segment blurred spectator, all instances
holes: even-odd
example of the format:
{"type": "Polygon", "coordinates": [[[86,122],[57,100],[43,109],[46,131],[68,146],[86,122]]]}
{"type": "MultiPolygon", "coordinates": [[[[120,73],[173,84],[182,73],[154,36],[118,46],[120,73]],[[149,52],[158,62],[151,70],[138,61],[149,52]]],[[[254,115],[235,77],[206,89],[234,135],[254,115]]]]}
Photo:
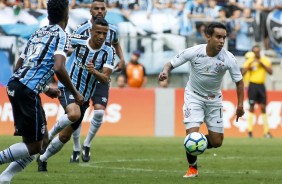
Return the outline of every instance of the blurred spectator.
{"type": "Polygon", "coordinates": [[[75,0],[76,2],[76,7],[79,8],[91,8],[91,3],[92,5],[93,0],[75,0]]]}
{"type": "Polygon", "coordinates": [[[236,52],[236,26],[237,20],[241,17],[241,13],[242,13],[241,9],[237,8],[238,9],[234,9],[232,14],[230,18],[229,27],[230,25],[230,31],[228,35],[228,50],[233,53],[235,54],[236,52]]]}
{"type": "Polygon", "coordinates": [[[270,44],[267,27],[266,26],[267,17],[270,12],[274,9],[276,5],[274,0],[270,1],[271,0],[265,1],[267,0],[257,0],[255,5],[255,9],[260,11],[260,29],[256,30],[259,31],[261,31],[261,34],[263,39],[264,47],[266,50],[270,49],[270,44]]]}
{"type": "Polygon", "coordinates": [[[134,51],[132,55],[130,60],[126,66],[125,71],[123,72],[127,78],[128,87],[140,88],[145,86],[147,82],[147,78],[145,68],[142,64],[138,63],[140,62],[138,61],[141,55],[141,52],[139,51],[134,51]]]}
{"type": "Polygon", "coordinates": [[[138,2],[138,0],[119,0],[118,2],[118,6],[122,13],[125,17],[129,18],[132,12],[132,11],[137,10],[141,9],[140,8],[138,2]]]}
{"type": "Polygon", "coordinates": [[[203,23],[202,23],[198,25],[197,24],[196,31],[197,29],[196,34],[196,44],[205,44],[206,42],[206,35],[205,33],[206,29],[206,25],[203,23]]]}
{"type": "Polygon", "coordinates": [[[123,88],[127,87],[127,80],[125,75],[124,74],[121,74],[117,75],[116,79],[116,83],[118,88],[123,88]]]}
{"type": "Polygon", "coordinates": [[[219,6],[217,6],[217,4],[216,0],[208,0],[208,6],[206,10],[206,14],[205,12],[206,17],[216,19],[214,18],[218,18],[219,14],[219,10],[222,8],[219,6]]]}
{"type": "Polygon", "coordinates": [[[254,29],[254,25],[253,27],[254,20],[251,16],[251,9],[246,8],[243,10],[243,14],[240,19],[236,19],[235,22],[235,27],[234,29],[236,33],[236,55],[240,56],[244,56],[248,51],[252,49],[253,43],[254,29]]]}

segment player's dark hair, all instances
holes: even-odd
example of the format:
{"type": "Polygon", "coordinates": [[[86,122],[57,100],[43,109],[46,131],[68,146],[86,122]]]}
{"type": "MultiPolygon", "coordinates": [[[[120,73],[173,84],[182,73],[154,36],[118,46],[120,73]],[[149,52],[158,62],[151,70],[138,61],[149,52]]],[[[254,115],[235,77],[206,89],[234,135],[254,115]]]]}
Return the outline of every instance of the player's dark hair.
{"type": "Polygon", "coordinates": [[[51,24],[56,24],[63,20],[65,14],[67,9],[68,9],[69,4],[68,0],[48,0],[47,4],[47,8],[48,18],[51,24]]]}
{"type": "Polygon", "coordinates": [[[99,19],[95,19],[93,23],[93,27],[95,25],[108,26],[108,22],[103,18],[97,18],[99,19]]]}
{"type": "Polygon", "coordinates": [[[210,36],[212,36],[214,32],[214,28],[221,28],[226,30],[227,32],[227,30],[226,26],[222,23],[218,22],[214,22],[210,24],[209,24],[206,29],[206,34],[210,36]]]}

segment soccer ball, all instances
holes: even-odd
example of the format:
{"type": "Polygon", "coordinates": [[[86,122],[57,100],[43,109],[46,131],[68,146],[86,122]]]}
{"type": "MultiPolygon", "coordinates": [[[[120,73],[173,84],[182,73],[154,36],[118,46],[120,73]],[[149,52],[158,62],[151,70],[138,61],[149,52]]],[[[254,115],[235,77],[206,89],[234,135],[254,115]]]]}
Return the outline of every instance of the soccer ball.
{"type": "Polygon", "coordinates": [[[193,132],[189,134],[188,134],[185,139],[184,142],[184,146],[186,151],[190,154],[194,156],[196,156],[202,154],[206,150],[207,146],[207,140],[205,136],[202,133],[198,132],[193,132]]]}

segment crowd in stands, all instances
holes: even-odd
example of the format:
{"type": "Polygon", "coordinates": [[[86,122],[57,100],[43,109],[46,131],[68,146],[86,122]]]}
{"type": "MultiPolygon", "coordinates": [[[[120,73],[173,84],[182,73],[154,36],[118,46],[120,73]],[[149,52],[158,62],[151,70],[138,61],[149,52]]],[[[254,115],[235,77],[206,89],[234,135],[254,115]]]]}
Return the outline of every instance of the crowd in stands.
{"type": "MultiPolygon", "coordinates": [[[[282,0],[105,0],[109,9],[116,8],[120,10],[125,17],[130,17],[131,12],[140,10],[147,11],[147,18],[150,19],[151,14],[162,11],[171,13],[172,11],[176,16],[180,16],[180,24],[179,35],[188,36],[192,33],[192,30],[196,30],[196,43],[205,43],[205,35],[203,31],[207,23],[216,20],[221,22],[225,22],[229,30],[229,35],[228,49],[235,53],[235,55],[243,55],[252,48],[254,42],[263,42],[264,49],[268,50],[270,47],[266,25],[266,16],[273,10],[282,8],[282,0]]],[[[21,8],[32,9],[46,9],[46,0],[0,0],[0,7],[11,6],[20,6],[21,8]]],[[[91,4],[92,0],[69,0],[70,9],[77,8],[89,8],[91,4]]]]}

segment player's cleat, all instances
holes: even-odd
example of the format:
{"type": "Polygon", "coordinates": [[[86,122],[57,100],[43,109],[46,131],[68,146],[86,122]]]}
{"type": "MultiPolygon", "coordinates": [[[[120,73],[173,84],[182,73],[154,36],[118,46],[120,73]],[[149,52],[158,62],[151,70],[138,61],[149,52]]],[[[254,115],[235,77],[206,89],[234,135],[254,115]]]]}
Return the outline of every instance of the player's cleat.
{"type": "Polygon", "coordinates": [[[73,155],[72,153],[70,160],[70,163],[79,163],[79,161],[80,151],[73,151],[73,155]]]}
{"type": "Polygon", "coordinates": [[[38,168],[38,172],[47,172],[47,162],[44,162],[40,160],[40,156],[38,156],[37,159],[38,168]]]}
{"type": "Polygon", "coordinates": [[[197,177],[198,175],[198,171],[195,167],[191,166],[190,166],[188,170],[187,169],[187,173],[182,177],[184,178],[188,178],[197,177]]]}
{"type": "Polygon", "coordinates": [[[250,138],[254,137],[253,136],[252,132],[248,132],[248,137],[250,138]]]}
{"type": "Polygon", "coordinates": [[[81,148],[83,149],[82,154],[82,158],[83,162],[89,162],[90,158],[90,147],[84,146],[81,148]]]}
{"type": "Polygon", "coordinates": [[[268,133],[263,136],[266,138],[273,138],[272,134],[268,132],[268,133]]]}

